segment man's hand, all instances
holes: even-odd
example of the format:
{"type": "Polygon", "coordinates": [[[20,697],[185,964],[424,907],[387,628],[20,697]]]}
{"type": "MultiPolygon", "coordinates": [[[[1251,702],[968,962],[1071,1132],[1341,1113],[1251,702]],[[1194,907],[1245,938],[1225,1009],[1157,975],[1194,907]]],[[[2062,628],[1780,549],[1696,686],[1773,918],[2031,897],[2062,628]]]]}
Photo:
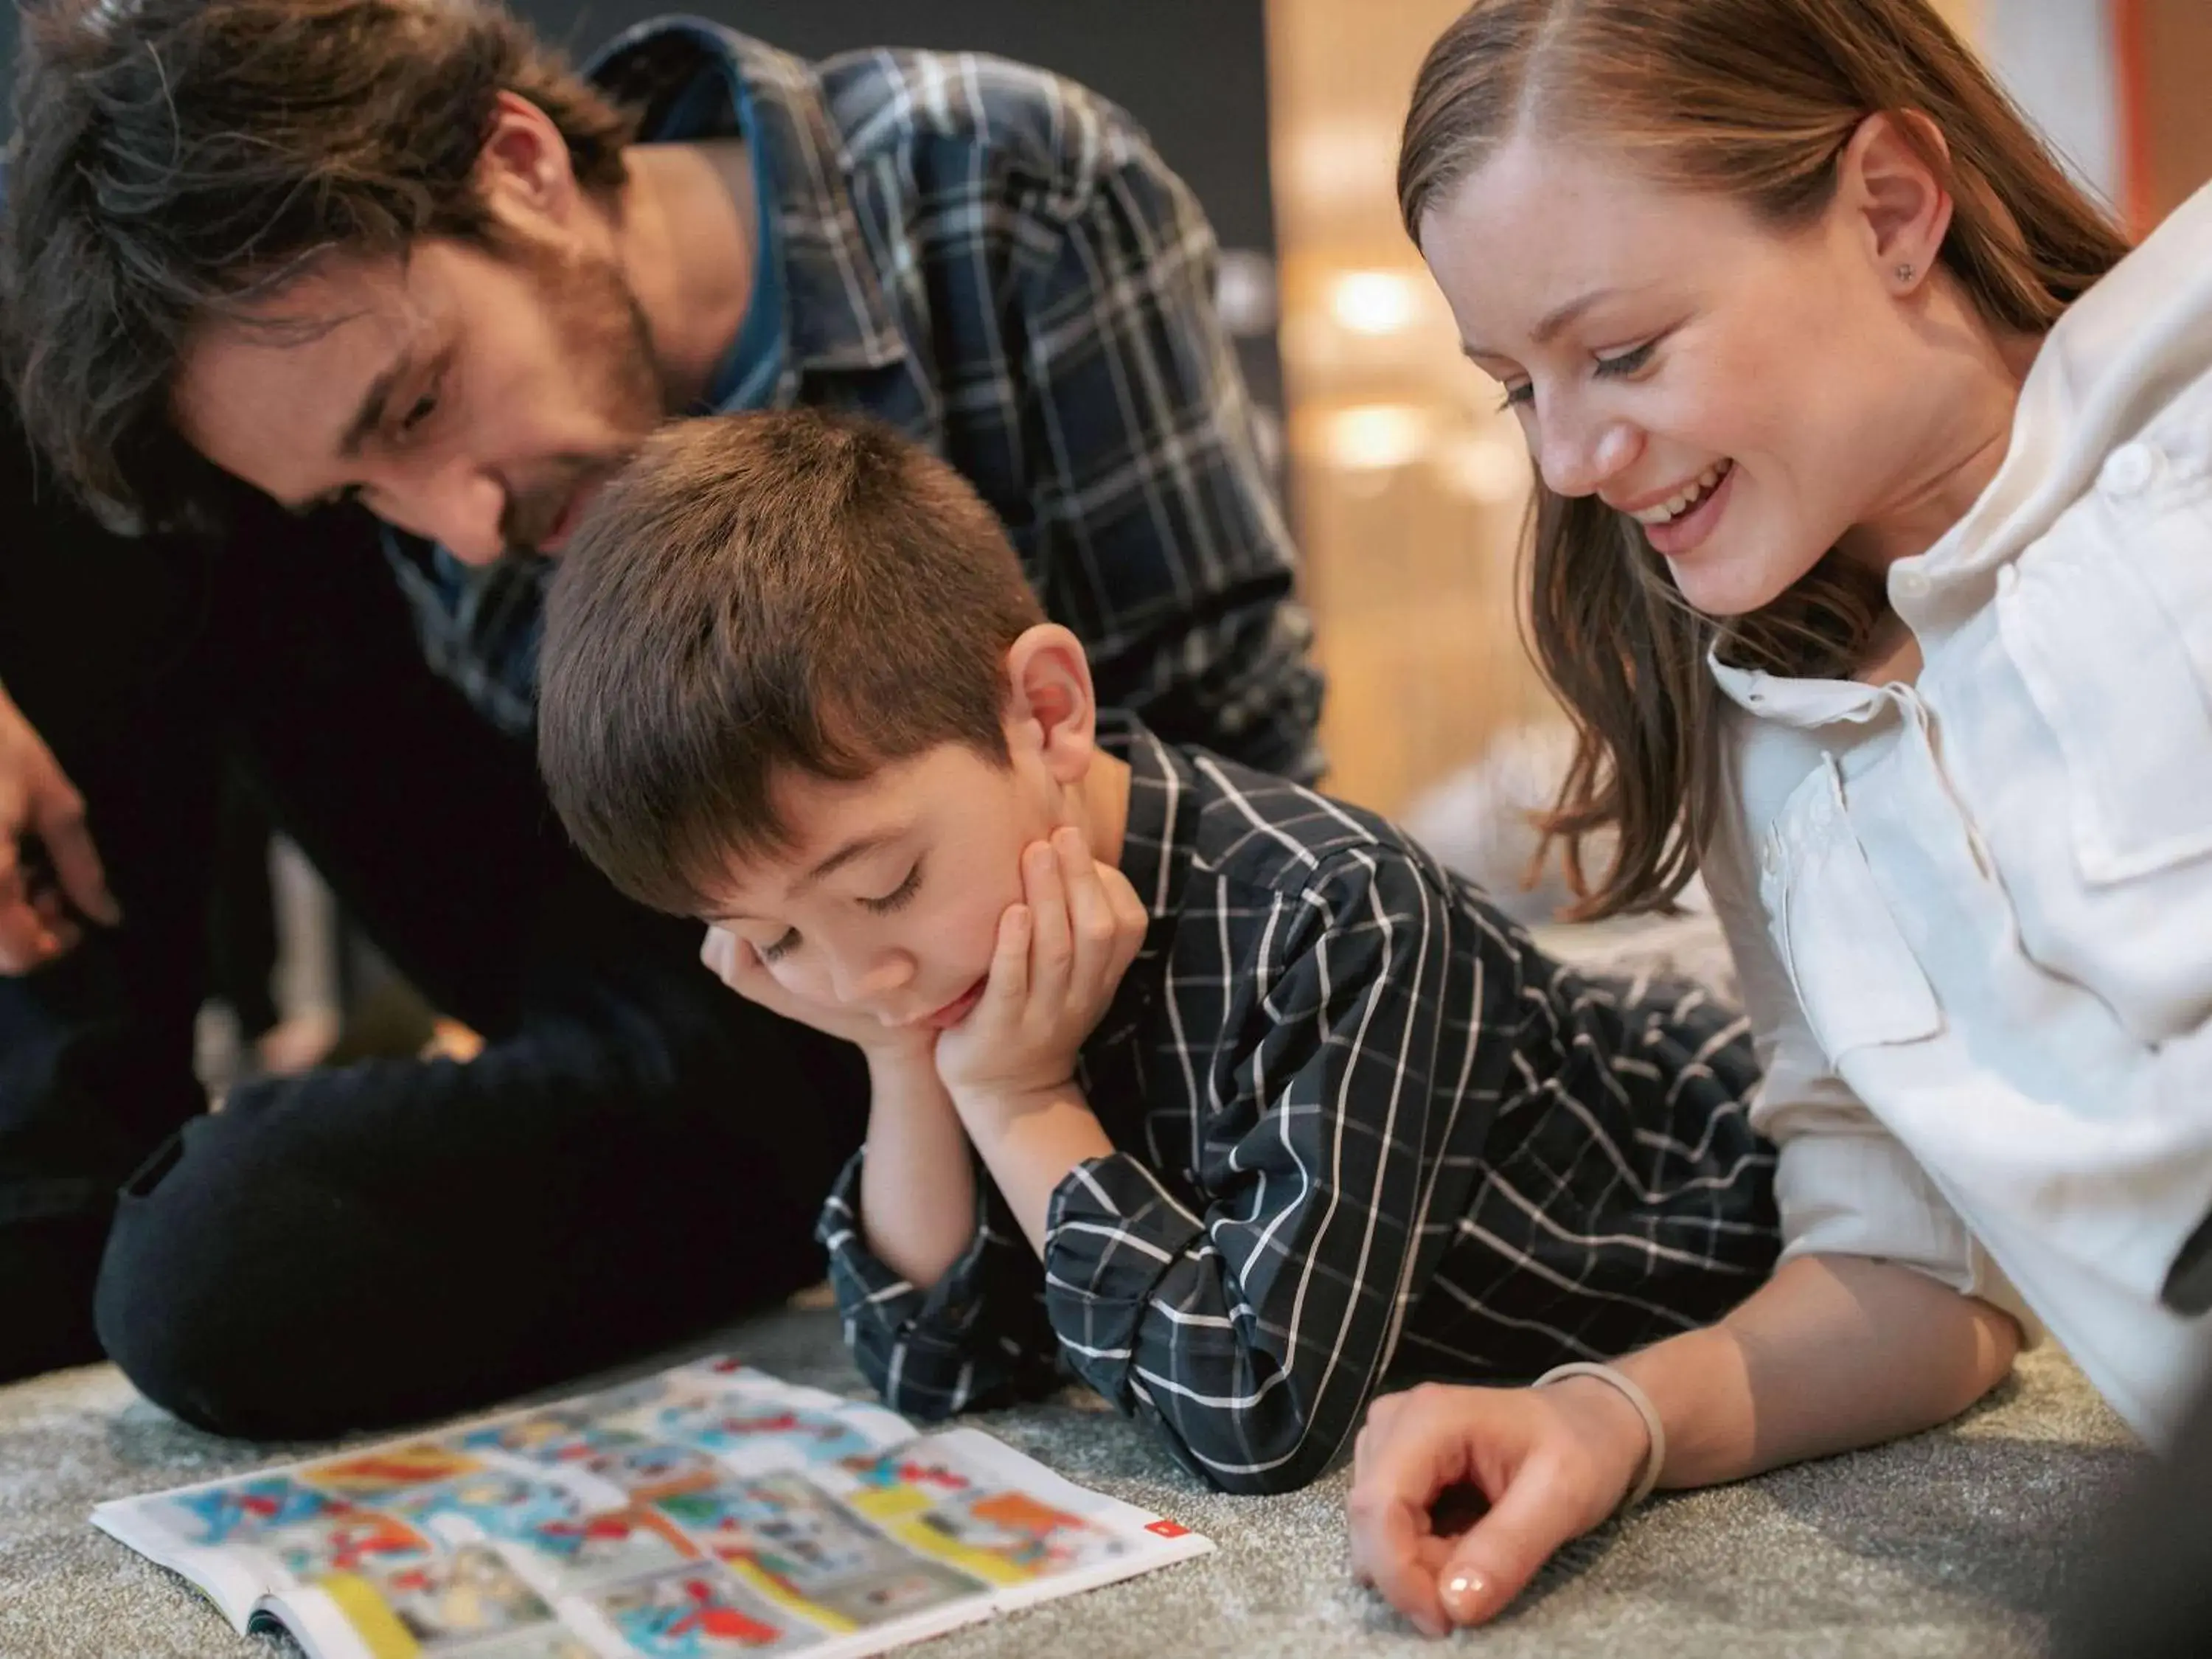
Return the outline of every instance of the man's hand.
{"type": "Polygon", "coordinates": [[[1353,1570],[1426,1634],[1441,1637],[1455,1626],[1486,1621],[1505,1608],[1559,1547],[1607,1519],[1630,1490],[1650,1452],[1650,1437],[1640,1413],[1616,1390],[1601,1380],[1582,1376],[1534,1390],[1429,1385],[1376,1400],[1356,1442],[1354,1480],[1348,1503],[1353,1570]],[[1479,1492],[1489,1507],[1472,1526],[1455,1535],[1438,1504],[1467,1487],[1479,1492]]]}
{"type": "Polygon", "coordinates": [[[78,915],[112,927],[122,920],[85,823],[83,799],[64,775],[48,747],[4,692],[0,689],[0,973],[27,973],[72,950],[82,936],[78,915]]]}
{"type": "Polygon", "coordinates": [[[860,1047],[872,1060],[927,1060],[934,1031],[921,1026],[889,1026],[867,1012],[830,1006],[794,996],[776,980],[751,944],[720,926],[710,926],[702,944],[701,960],[731,990],[772,1012],[860,1047]]]}
{"type": "Polygon", "coordinates": [[[1120,870],[1094,860],[1080,830],[1066,826],[1024,849],[1022,863],[1024,902],[1010,906],[1001,917],[986,989],[972,1012],[938,1039],[938,1073],[965,1116],[973,1109],[1012,1110],[1065,1088],[1073,1078],[1077,1052],[1108,1008],[1122,976],[1142,945],[1149,920],[1143,905],[1120,870]]]}

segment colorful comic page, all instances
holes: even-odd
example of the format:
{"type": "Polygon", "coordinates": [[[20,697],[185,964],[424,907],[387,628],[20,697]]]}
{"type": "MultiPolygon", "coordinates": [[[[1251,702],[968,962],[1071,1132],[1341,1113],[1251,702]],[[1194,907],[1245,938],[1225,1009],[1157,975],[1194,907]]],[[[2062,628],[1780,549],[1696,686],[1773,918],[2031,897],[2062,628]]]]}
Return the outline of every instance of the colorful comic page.
{"type": "Polygon", "coordinates": [[[580,1407],[568,1407],[528,1413],[452,1436],[448,1443],[470,1454],[510,1468],[532,1466],[603,1482],[623,1494],[634,1493],[714,1476],[718,1468],[705,1454],[691,1447],[667,1443],[602,1422],[580,1407]]]}
{"type": "Polygon", "coordinates": [[[441,1650],[437,1659],[599,1659],[594,1649],[571,1632],[558,1625],[542,1625],[485,1641],[441,1650]]]}
{"type": "Polygon", "coordinates": [[[212,1547],[252,1540],[274,1529],[309,1521],[343,1505],[343,1501],[284,1474],[255,1477],[151,1500],[143,1512],[186,1545],[212,1547]]]}
{"type": "Polygon", "coordinates": [[[427,1440],[382,1448],[302,1466],[301,1478],[333,1494],[366,1504],[377,1504],[398,1498],[416,1488],[434,1485],[482,1468],[482,1464],[473,1457],[427,1440]]]}
{"type": "Polygon", "coordinates": [[[651,1508],[639,1507],[543,1521],[513,1536],[513,1540],[525,1553],[520,1565],[560,1593],[580,1591],[688,1565],[702,1559],[702,1551],[665,1516],[651,1508]]]}
{"type": "Polygon", "coordinates": [[[95,1523],[206,1589],[238,1628],[279,1619],[317,1659],[705,1659],[719,1655],[806,1653],[813,1659],[859,1659],[1022,1604],[1109,1582],[1212,1547],[1176,1523],[1071,1484],[978,1431],[957,1429],[919,1437],[894,1413],[779,1381],[734,1360],[714,1358],[573,1400],[266,1472],[100,1505],[95,1523]]]}
{"type": "Polygon", "coordinates": [[[692,1449],[728,1468],[749,1474],[833,1462],[902,1443],[914,1434],[910,1423],[878,1407],[840,1399],[826,1391],[786,1383],[733,1358],[718,1357],[665,1373],[650,1390],[633,1386],[594,1401],[595,1413],[602,1425],[630,1432],[653,1443],[692,1449]]]}
{"type": "Polygon", "coordinates": [[[568,1486],[495,1468],[482,1468],[442,1484],[410,1491],[391,1500],[393,1511],[431,1527],[456,1541],[474,1541],[480,1537],[521,1540],[550,1523],[574,1522],[588,1512],[588,1504],[568,1486]]]}
{"type": "Polygon", "coordinates": [[[260,1549],[276,1559],[292,1580],[305,1583],[334,1573],[352,1573],[428,1559],[438,1549],[437,1542],[400,1518],[372,1510],[335,1509],[306,1521],[268,1532],[258,1543],[260,1549]]]}
{"type": "Polygon", "coordinates": [[[625,1645],[623,1651],[651,1659],[720,1659],[723,1656],[755,1656],[798,1652],[823,1644],[825,1632],[805,1620],[777,1607],[719,1568],[704,1565],[604,1591],[589,1599],[590,1607],[625,1645]]]}
{"type": "Polygon", "coordinates": [[[553,1608],[492,1549],[471,1547],[424,1559],[384,1564],[358,1573],[331,1576],[317,1586],[343,1607],[357,1628],[367,1630],[393,1622],[416,1644],[427,1648],[472,1638],[509,1633],[545,1625],[554,1618],[553,1608]]]}
{"type": "Polygon", "coordinates": [[[910,1549],[939,1559],[994,1585],[1022,1585],[1059,1575],[1109,1566],[1134,1551],[1131,1540],[1011,1480],[1007,1472],[977,1456],[957,1433],[919,1440],[888,1452],[847,1461],[836,1472],[837,1496],[910,1549]]]}
{"type": "Polygon", "coordinates": [[[655,1500],[656,1507],[757,1592],[834,1631],[854,1631],[936,1608],[986,1590],[983,1582],[933,1560],[915,1556],[796,1473],[727,1480],[712,1486],[665,1495],[655,1500]]]}

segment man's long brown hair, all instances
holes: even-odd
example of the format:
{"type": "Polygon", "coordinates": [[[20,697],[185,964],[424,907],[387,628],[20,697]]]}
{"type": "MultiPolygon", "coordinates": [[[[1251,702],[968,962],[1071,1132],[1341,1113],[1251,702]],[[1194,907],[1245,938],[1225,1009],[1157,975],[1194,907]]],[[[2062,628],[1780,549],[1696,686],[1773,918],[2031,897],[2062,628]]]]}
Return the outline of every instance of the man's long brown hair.
{"type": "Polygon", "coordinates": [[[424,235],[489,240],[476,167],[505,91],[543,109],[561,133],[582,187],[605,200],[620,191],[631,125],[495,0],[31,0],[24,6],[0,270],[6,294],[6,356],[28,433],[78,494],[158,526],[204,518],[221,497],[209,469],[173,432],[168,401],[189,331],[201,321],[272,295],[331,255],[402,258],[424,235]]]}
{"type": "MultiPolygon", "coordinates": [[[[1594,143],[1623,156],[1657,185],[1733,197],[1778,233],[1808,225],[1832,202],[1841,152],[1868,116],[1917,112],[1942,133],[1948,155],[1911,119],[1900,127],[1955,200],[1939,263],[1994,331],[2039,334],[2127,252],[2121,231],[2066,173],[1972,55],[1923,0],[1479,0],[1437,40],[1418,75],[1403,136],[1397,181],[1404,223],[1418,244],[1424,216],[1517,132],[1594,143]]],[[[1723,621],[1692,611],[1634,521],[1593,496],[1563,498],[1537,480],[1526,541],[1529,635],[1540,667],[1577,724],[1577,751],[1546,830],[1562,843],[1580,918],[1667,903],[1693,873],[1717,806],[1719,712],[1707,655],[1785,676],[1844,676],[1857,669],[1886,604],[1881,586],[1828,556],[1779,601],[1759,612],[1723,621]],[[1582,837],[1608,828],[1618,833],[1609,866],[1592,880],[1579,854],[1582,837]]]]}

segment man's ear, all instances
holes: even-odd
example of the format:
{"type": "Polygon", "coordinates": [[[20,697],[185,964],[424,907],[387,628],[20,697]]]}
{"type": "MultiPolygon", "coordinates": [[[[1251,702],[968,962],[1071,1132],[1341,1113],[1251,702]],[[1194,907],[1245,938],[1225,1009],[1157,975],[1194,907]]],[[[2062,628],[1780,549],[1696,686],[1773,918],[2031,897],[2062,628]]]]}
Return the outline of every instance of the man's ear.
{"type": "Polygon", "coordinates": [[[1068,629],[1055,623],[1042,623],[1027,629],[1009,648],[1006,659],[1009,692],[1006,720],[1009,743],[1018,752],[1025,748],[1035,751],[1055,781],[1069,786],[1079,781],[1087,770],[1095,750],[1097,707],[1087,658],[1081,642],[1068,629]]]}
{"type": "Polygon", "coordinates": [[[501,218],[562,228],[570,225],[583,198],[567,143],[553,120],[534,104],[514,92],[501,91],[497,96],[491,132],[478,154],[475,179],[480,198],[501,218]]]}
{"type": "Polygon", "coordinates": [[[1882,284],[1900,295],[1917,289],[1934,270],[1954,213],[1954,200],[1938,168],[1926,158],[1930,154],[1948,162],[1949,151],[1942,133],[1932,120],[1917,111],[1877,112],[1863,119],[1837,162],[1840,204],[1856,216],[1856,231],[1882,284]]]}

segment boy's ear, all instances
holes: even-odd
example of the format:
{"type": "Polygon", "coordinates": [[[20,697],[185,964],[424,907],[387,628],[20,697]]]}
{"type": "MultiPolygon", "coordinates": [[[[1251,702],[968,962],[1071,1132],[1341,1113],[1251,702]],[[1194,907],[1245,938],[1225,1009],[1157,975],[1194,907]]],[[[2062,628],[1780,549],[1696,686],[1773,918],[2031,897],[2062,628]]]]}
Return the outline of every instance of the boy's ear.
{"type": "Polygon", "coordinates": [[[1057,781],[1069,785],[1079,780],[1090,766],[1095,746],[1097,708],[1087,657],[1080,641],[1067,629],[1056,623],[1042,623],[1028,628],[1008,649],[1006,728],[1010,746],[1017,754],[1025,748],[1035,751],[1057,781]]]}

